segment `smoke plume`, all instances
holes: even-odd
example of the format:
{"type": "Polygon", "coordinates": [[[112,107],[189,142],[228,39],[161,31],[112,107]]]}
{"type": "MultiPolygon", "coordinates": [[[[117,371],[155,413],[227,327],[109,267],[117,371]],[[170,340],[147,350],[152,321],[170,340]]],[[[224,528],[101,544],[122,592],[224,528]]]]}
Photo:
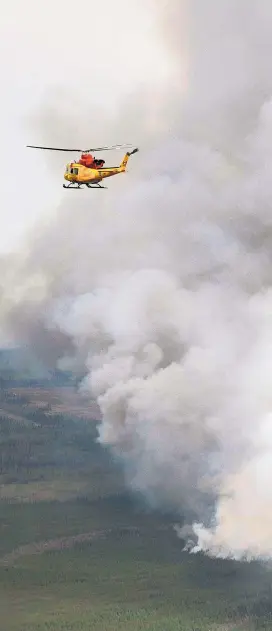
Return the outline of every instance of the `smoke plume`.
{"type": "MultiPolygon", "coordinates": [[[[100,120],[103,142],[131,141],[130,131],[142,151],[131,159],[130,175],[110,184],[107,192],[67,194],[47,226],[36,227],[15,264],[9,261],[2,276],[2,322],[7,331],[64,366],[76,369],[80,364],[88,373],[81,387],[97,399],[101,410],[100,441],[122,459],[130,486],[146,495],[153,506],[171,507],[187,521],[179,536],[192,540],[191,549],[222,557],[272,557],[272,298],[272,83],[271,67],[272,41],[272,8],[270,0],[205,0],[174,1],[170,2],[149,2],[160,42],[171,62],[171,72],[156,87],[138,83],[130,94],[120,96],[120,109],[100,120]]],[[[64,98],[52,99],[54,107],[45,103],[34,124],[48,142],[58,130],[58,141],[67,142],[75,119],[64,98]]]]}

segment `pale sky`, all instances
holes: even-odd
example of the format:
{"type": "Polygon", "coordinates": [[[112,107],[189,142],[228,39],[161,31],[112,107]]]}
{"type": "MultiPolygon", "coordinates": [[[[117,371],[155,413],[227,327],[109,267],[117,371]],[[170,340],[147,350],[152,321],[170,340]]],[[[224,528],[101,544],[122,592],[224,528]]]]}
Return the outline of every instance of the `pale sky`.
{"type": "MultiPolygon", "coordinates": [[[[62,188],[65,163],[75,157],[68,154],[60,154],[62,160],[56,164],[56,174],[48,168],[49,155],[45,152],[26,149],[25,144],[43,144],[42,128],[38,136],[38,126],[31,123],[33,117],[38,116],[45,98],[50,98],[50,91],[63,87],[71,98],[71,104],[76,98],[77,114],[80,120],[80,103],[84,101],[83,114],[87,107],[101,107],[101,118],[107,108],[116,110],[124,95],[130,95],[137,86],[154,85],[154,89],[163,81],[169,70],[168,60],[156,30],[156,21],[154,17],[154,4],[148,0],[104,0],[100,5],[89,0],[81,0],[79,5],[72,0],[50,0],[38,2],[34,0],[11,0],[1,8],[0,37],[0,47],[2,63],[1,82],[1,120],[0,124],[2,157],[0,240],[0,252],[8,251],[17,247],[20,241],[37,217],[53,211],[65,193],[62,188]]],[[[52,138],[47,129],[46,140],[52,145],[58,145],[57,133],[52,131],[52,138]]],[[[92,129],[86,129],[86,146],[93,146],[92,129]]],[[[109,143],[131,142],[131,138],[109,139],[109,143]]],[[[73,145],[76,139],[74,130],[71,140],[73,145]]],[[[101,143],[108,142],[104,136],[101,143]]],[[[96,133],[95,142],[100,142],[96,133]]],[[[67,143],[69,139],[66,131],[67,143]]]]}

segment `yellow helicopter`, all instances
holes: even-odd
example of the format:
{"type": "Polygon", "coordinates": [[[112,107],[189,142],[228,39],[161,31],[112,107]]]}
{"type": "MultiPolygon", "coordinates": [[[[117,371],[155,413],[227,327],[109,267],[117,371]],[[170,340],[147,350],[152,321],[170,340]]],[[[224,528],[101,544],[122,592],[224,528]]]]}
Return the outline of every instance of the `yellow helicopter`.
{"type": "Polygon", "coordinates": [[[105,160],[99,160],[92,156],[90,152],[94,152],[118,149],[131,146],[132,145],[115,145],[108,147],[91,148],[86,150],[78,149],[68,149],[51,147],[27,145],[28,148],[42,149],[44,150],[70,152],[80,152],[82,157],[77,161],[71,162],[66,165],[66,170],[64,174],[64,179],[70,183],[68,184],[63,184],[63,188],[75,188],[79,189],[84,185],[88,188],[108,188],[99,184],[103,179],[125,172],[128,160],[130,156],[138,152],[138,148],[126,152],[119,166],[111,167],[104,167],[105,160]]]}

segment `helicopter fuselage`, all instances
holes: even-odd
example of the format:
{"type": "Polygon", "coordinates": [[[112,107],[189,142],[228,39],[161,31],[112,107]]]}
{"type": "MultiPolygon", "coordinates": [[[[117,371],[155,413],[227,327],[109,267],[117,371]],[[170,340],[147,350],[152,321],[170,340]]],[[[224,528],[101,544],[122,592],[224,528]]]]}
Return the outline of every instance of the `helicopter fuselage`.
{"type": "Polygon", "coordinates": [[[87,167],[77,162],[67,164],[65,173],[64,174],[64,179],[70,183],[67,185],[63,184],[63,188],[79,188],[83,185],[85,185],[89,188],[95,187],[96,188],[102,188],[100,182],[104,179],[126,171],[127,164],[129,157],[138,151],[136,147],[134,150],[125,154],[119,166],[113,167],[105,167],[97,168],[87,167]]]}
{"type": "Polygon", "coordinates": [[[104,179],[125,171],[126,170],[126,166],[121,165],[117,167],[104,167],[97,169],[86,167],[78,163],[70,163],[66,165],[66,170],[64,174],[64,179],[70,183],[81,185],[84,184],[88,186],[98,184],[104,179]]]}

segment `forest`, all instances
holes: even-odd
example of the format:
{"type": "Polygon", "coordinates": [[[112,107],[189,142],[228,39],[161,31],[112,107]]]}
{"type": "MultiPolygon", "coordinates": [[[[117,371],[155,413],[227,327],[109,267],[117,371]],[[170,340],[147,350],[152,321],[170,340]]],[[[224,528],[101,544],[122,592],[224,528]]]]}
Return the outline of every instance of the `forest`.
{"type": "Polygon", "coordinates": [[[178,538],[173,527],[180,516],[152,510],[143,498],[131,493],[127,485],[121,463],[115,461],[110,453],[97,442],[97,419],[89,412],[86,402],[74,410],[67,404],[64,413],[61,406],[69,394],[71,402],[76,395],[76,385],[70,383],[67,376],[62,376],[64,386],[58,376],[43,380],[11,376],[2,370],[0,396],[0,529],[0,602],[2,628],[11,631],[83,631],[89,630],[130,631],[232,631],[272,629],[271,568],[256,562],[248,563],[208,558],[201,554],[191,555],[183,550],[183,542],[178,538]]]}

